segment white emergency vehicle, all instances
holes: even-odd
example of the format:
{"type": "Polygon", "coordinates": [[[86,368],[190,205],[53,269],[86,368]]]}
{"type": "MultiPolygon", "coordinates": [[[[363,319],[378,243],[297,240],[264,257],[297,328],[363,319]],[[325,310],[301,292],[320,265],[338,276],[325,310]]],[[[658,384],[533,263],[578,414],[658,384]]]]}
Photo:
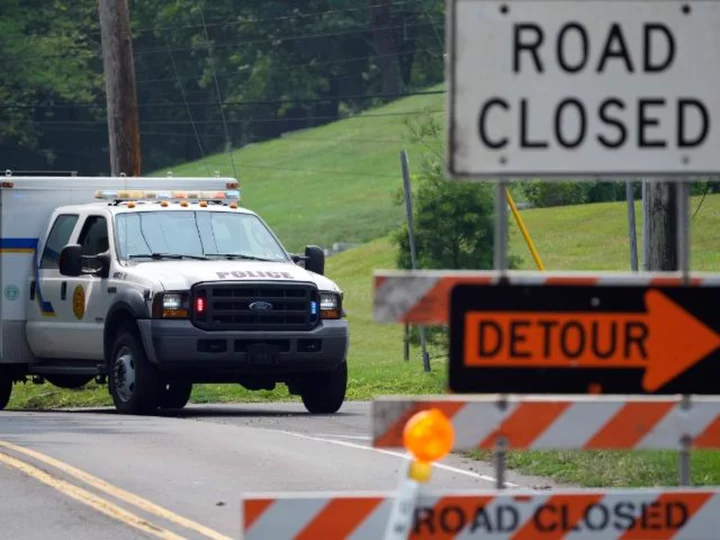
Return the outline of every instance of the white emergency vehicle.
{"type": "Polygon", "coordinates": [[[270,389],[284,382],[311,413],[335,413],[345,399],[347,377],[348,325],[342,305],[343,293],[324,273],[324,252],[316,246],[307,246],[304,256],[289,254],[262,218],[241,206],[239,185],[233,178],[15,177],[0,177],[0,294],[0,410],[8,404],[13,383],[27,380],[78,389],[92,380],[106,383],[116,408],[126,414],[148,414],[160,408],[184,408],[196,383],[237,383],[251,390],[270,389]]]}

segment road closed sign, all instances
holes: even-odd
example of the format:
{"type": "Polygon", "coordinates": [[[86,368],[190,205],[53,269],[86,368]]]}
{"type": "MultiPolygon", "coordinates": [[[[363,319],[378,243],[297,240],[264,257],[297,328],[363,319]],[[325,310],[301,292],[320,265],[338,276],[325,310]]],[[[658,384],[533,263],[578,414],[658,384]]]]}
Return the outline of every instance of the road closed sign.
{"type": "Polygon", "coordinates": [[[448,58],[450,74],[448,169],[456,179],[494,179],[501,176],[587,179],[636,175],[685,177],[720,172],[720,57],[714,52],[720,49],[720,2],[697,2],[590,0],[515,0],[508,2],[489,0],[453,0],[448,12],[450,32],[448,58]]]}
{"type": "MultiPolygon", "coordinates": [[[[713,488],[639,488],[635,489],[569,489],[547,492],[523,489],[501,492],[493,490],[422,492],[412,513],[409,538],[418,539],[476,538],[481,539],[563,539],[578,538],[598,540],[680,538],[694,540],[716,538],[720,520],[720,490],[713,488]]],[[[395,493],[331,493],[283,493],[262,495],[248,494],[242,501],[242,537],[246,540],[321,538],[325,540],[376,540],[384,538],[391,517],[390,510],[395,493]]]]}

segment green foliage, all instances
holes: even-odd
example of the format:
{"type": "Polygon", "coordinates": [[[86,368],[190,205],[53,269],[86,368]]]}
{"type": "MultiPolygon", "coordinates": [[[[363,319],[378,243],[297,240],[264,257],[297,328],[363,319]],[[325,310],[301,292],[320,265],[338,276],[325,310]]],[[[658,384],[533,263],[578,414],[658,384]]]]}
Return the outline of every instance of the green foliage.
{"type": "MultiPolygon", "coordinates": [[[[415,2],[373,0],[374,10],[365,2],[348,3],[344,0],[309,0],[291,5],[284,1],[240,2],[233,0],[147,0],[129,3],[139,107],[144,171],[152,171],[279,136],[290,131],[318,126],[387,102],[397,96],[376,97],[392,85],[386,84],[388,77],[399,76],[401,94],[442,82],[444,65],[442,53],[444,6],[442,0],[415,2]]],[[[0,64],[3,68],[0,91],[0,166],[16,169],[64,169],[92,175],[108,170],[108,147],[97,0],[1,0],[0,5],[0,64]]],[[[279,164],[276,160],[263,164],[270,168],[279,164]]]]}
{"type": "MultiPolygon", "coordinates": [[[[535,181],[521,183],[521,188],[525,197],[535,207],[549,207],[592,203],[622,201],[626,201],[626,183],[621,181],[615,182],[602,181],[580,182],[546,182],[535,181]]],[[[720,191],[720,183],[709,181],[694,182],[691,186],[691,195],[703,194],[707,190],[714,192],[720,191]]],[[[633,195],[636,200],[640,200],[642,187],[640,182],[634,181],[633,186],[633,195]]]]}
{"type": "Polygon", "coordinates": [[[3,71],[0,80],[0,152],[19,149],[36,150],[44,144],[39,121],[62,118],[64,111],[57,111],[57,115],[49,115],[47,108],[39,105],[56,100],[66,100],[89,103],[99,89],[102,78],[93,68],[97,66],[96,47],[81,29],[83,24],[89,26],[92,2],[80,1],[3,0],[0,4],[0,65],[3,71]]]}
{"type": "MultiPolygon", "coordinates": [[[[420,156],[417,172],[411,175],[414,234],[418,269],[468,269],[485,270],[493,268],[495,218],[493,184],[452,182],[446,177],[442,160],[441,123],[427,114],[406,123],[412,142],[421,142],[428,151],[420,156]]],[[[390,236],[397,248],[396,259],[397,268],[411,269],[410,244],[407,221],[390,236]]],[[[446,338],[446,328],[432,328],[430,332],[431,341],[436,344],[443,343],[446,338]]],[[[405,206],[404,190],[398,190],[393,201],[399,206],[405,206]]],[[[522,262],[518,256],[509,257],[510,268],[515,268],[522,262]]]]}

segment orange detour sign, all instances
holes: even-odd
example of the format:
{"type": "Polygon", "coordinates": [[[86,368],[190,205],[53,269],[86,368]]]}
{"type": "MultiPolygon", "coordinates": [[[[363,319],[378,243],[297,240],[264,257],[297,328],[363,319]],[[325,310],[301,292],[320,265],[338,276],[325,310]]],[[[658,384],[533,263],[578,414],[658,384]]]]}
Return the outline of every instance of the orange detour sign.
{"type": "MultiPolygon", "coordinates": [[[[472,493],[438,492],[421,493],[418,498],[408,537],[413,540],[428,539],[473,538],[510,540],[583,538],[592,539],[646,539],[673,538],[704,539],[716,538],[720,522],[720,490],[709,488],[661,488],[657,489],[603,489],[543,491],[517,490],[479,490],[472,493]]],[[[290,494],[250,495],[243,499],[242,531],[244,540],[288,539],[293,540],[321,538],[325,540],[378,540],[384,537],[394,493],[350,494],[344,493],[290,494]]]]}
{"type": "Polygon", "coordinates": [[[720,304],[720,289],[692,287],[654,288],[638,286],[614,286],[610,287],[546,285],[461,285],[454,288],[451,297],[450,387],[453,392],[568,393],[620,393],[629,394],[674,393],[717,394],[717,387],[706,378],[720,376],[720,311],[711,307],[720,304]]]}

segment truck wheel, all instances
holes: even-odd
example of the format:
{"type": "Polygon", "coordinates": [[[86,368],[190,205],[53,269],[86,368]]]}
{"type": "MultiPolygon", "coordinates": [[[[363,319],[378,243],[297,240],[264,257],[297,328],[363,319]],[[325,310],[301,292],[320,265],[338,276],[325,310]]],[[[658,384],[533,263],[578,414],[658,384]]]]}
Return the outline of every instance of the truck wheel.
{"type": "Polygon", "coordinates": [[[112,350],[109,368],[108,385],[116,409],[123,414],[145,414],[150,413],[157,409],[159,381],[157,373],[154,367],[148,360],[143,347],[135,334],[127,330],[121,330],[116,337],[112,350]]]}
{"type": "Polygon", "coordinates": [[[81,375],[67,375],[49,374],[44,376],[45,379],[53,385],[60,388],[71,389],[77,389],[83,387],[93,379],[93,376],[81,375]]]}
{"type": "Polygon", "coordinates": [[[10,376],[9,370],[3,369],[0,365],[0,410],[3,410],[7,405],[10,399],[12,391],[13,380],[10,376]]]}
{"type": "Polygon", "coordinates": [[[347,363],[343,362],[335,371],[328,373],[323,373],[315,375],[311,379],[306,382],[304,387],[301,392],[302,401],[308,411],[312,414],[331,414],[337,412],[343,404],[345,396],[347,384],[347,363]]]}
{"type": "Polygon", "coordinates": [[[174,382],[161,385],[161,388],[159,398],[159,406],[164,409],[183,409],[188,402],[192,392],[193,385],[188,383],[174,382]]]}

